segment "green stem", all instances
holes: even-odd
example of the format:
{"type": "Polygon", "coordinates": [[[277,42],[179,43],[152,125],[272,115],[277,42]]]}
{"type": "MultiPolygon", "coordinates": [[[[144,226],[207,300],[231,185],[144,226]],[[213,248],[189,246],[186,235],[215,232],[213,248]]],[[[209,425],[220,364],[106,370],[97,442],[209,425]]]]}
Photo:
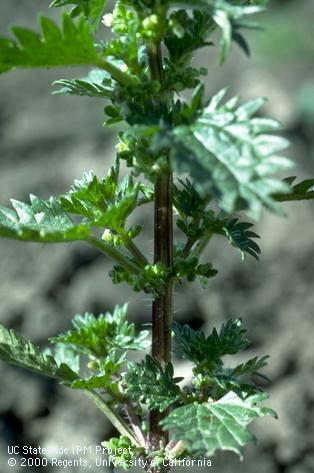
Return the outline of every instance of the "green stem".
{"type": "MultiPolygon", "coordinates": [[[[193,238],[189,237],[183,249],[182,254],[183,257],[186,258],[188,257],[191,251],[194,244],[196,243],[197,239],[198,238],[193,238]]],[[[195,229],[199,227],[200,221],[200,217],[198,217],[193,219],[193,224],[195,229]]]]}
{"type": "Polygon", "coordinates": [[[182,252],[182,256],[183,258],[187,258],[189,255],[194,244],[197,240],[193,238],[189,238],[186,243],[184,247],[182,252]]]}
{"type": "Polygon", "coordinates": [[[130,237],[128,235],[125,231],[120,231],[119,234],[125,246],[130,252],[133,256],[137,262],[138,265],[143,268],[144,267],[149,264],[149,262],[145,256],[140,250],[130,237]]]}
{"type": "Polygon", "coordinates": [[[109,387],[107,385],[106,390],[106,392],[111,396],[113,400],[119,403],[123,403],[126,402],[127,398],[125,397],[123,393],[117,392],[109,387]]]}
{"type": "Polygon", "coordinates": [[[204,251],[210,240],[212,236],[212,233],[209,233],[209,234],[202,238],[199,242],[195,249],[192,251],[191,256],[194,257],[199,257],[202,252],[204,251]]]}
{"type": "Polygon", "coordinates": [[[135,446],[140,447],[139,443],[134,436],[132,432],[128,426],[112,408],[106,404],[106,403],[97,393],[92,390],[85,390],[85,394],[91,399],[93,400],[96,405],[105,415],[112,424],[119,432],[122,436],[127,436],[135,446]]]}
{"type": "Polygon", "coordinates": [[[135,412],[132,405],[130,403],[126,402],[124,405],[130,424],[141,446],[144,448],[146,447],[146,440],[143,433],[141,426],[140,420],[136,413],[135,412]]]}
{"type": "Polygon", "coordinates": [[[179,440],[168,452],[170,458],[176,458],[183,454],[186,449],[186,442],[182,440],[179,440]]]}
{"type": "Polygon", "coordinates": [[[127,86],[134,85],[138,85],[139,83],[137,79],[124,72],[119,68],[115,66],[107,61],[99,58],[95,63],[96,66],[107,71],[111,76],[111,77],[122,85],[127,86]]]}
{"type": "Polygon", "coordinates": [[[131,273],[136,274],[140,272],[140,267],[136,264],[131,261],[119,251],[111,245],[105,242],[94,237],[89,237],[87,240],[90,244],[105,254],[113,259],[121,266],[131,273]]]}

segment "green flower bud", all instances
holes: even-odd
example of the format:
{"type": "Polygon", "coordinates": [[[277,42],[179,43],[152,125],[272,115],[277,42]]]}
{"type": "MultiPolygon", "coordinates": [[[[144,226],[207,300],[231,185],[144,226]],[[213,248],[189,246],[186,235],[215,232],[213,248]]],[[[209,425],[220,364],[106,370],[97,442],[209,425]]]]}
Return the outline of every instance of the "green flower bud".
{"type": "Polygon", "coordinates": [[[113,241],[114,236],[111,231],[110,229],[105,229],[101,238],[108,243],[112,243],[113,241]]]}
{"type": "Polygon", "coordinates": [[[153,14],[148,17],[146,17],[143,21],[143,28],[146,30],[150,30],[154,31],[158,25],[158,16],[154,14],[153,14]]]}

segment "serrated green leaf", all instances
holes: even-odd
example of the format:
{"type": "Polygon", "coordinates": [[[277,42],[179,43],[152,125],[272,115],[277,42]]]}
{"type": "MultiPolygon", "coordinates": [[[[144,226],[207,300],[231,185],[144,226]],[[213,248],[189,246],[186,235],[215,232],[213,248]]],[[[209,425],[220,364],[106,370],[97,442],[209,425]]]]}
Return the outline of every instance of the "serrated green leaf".
{"type": "Polygon", "coordinates": [[[138,206],[146,204],[152,202],[154,198],[154,189],[151,187],[147,185],[141,183],[139,187],[140,195],[139,199],[138,200],[138,206]]]}
{"type": "Polygon", "coordinates": [[[71,16],[76,17],[82,15],[89,20],[94,29],[97,29],[106,4],[107,0],[53,0],[50,5],[50,7],[61,7],[70,5],[73,6],[71,10],[71,16]]]}
{"type": "Polygon", "coordinates": [[[213,11],[214,10],[223,10],[231,16],[236,19],[240,18],[244,16],[253,14],[261,12],[264,10],[263,5],[266,2],[256,1],[250,5],[244,4],[248,2],[243,2],[242,6],[238,1],[238,5],[224,0],[172,0],[171,3],[173,4],[186,6],[187,8],[205,10],[213,11]]]}
{"type": "Polygon", "coordinates": [[[125,361],[125,352],[121,356],[116,350],[112,350],[106,358],[100,362],[96,363],[100,373],[91,376],[85,379],[77,379],[71,384],[71,388],[76,389],[86,389],[90,390],[103,388],[104,389],[110,389],[111,392],[115,391],[119,393],[118,382],[113,380],[113,376],[118,373],[118,372],[125,361]]]}
{"type": "Polygon", "coordinates": [[[116,306],[113,313],[101,314],[97,317],[89,312],[84,315],[76,315],[73,320],[74,329],[51,339],[52,343],[70,344],[76,351],[100,358],[107,357],[111,350],[115,349],[132,350],[141,350],[147,347],[149,343],[146,339],[148,334],[147,330],[136,334],[134,323],[129,324],[126,320],[127,308],[127,304],[120,306],[116,306]]]}
{"type": "Polygon", "coordinates": [[[128,437],[124,436],[120,436],[118,439],[114,437],[107,441],[102,442],[101,445],[107,449],[109,458],[112,463],[117,465],[124,470],[130,469],[132,465],[132,459],[137,458],[142,454],[143,454],[143,450],[137,447],[135,447],[128,437]]]}
{"type": "Polygon", "coordinates": [[[56,199],[52,198],[48,201],[44,201],[35,196],[30,195],[30,205],[24,203],[16,200],[12,200],[12,205],[14,210],[0,206],[0,236],[20,240],[42,242],[62,242],[80,240],[84,240],[89,236],[90,230],[88,225],[84,224],[75,224],[71,219],[64,211],[56,199]]]}
{"type": "Polygon", "coordinates": [[[81,180],[75,180],[74,184],[68,193],[60,197],[59,201],[63,209],[67,212],[83,216],[90,225],[109,228],[117,231],[123,229],[127,218],[137,205],[137,201],[140,185],[134,184],[132,178],[128,177],[118,182],[119,167],[118,162],[110,169],[108,175],[100,181],[92,171],[84,173],[81,180]]]}
{"type": "Polygon", "coordinates": [[[225,355],[230,354],[234,354],[244,349],[250,344],[246,336],[246,330],[242,327],[242,323],[239,318],[234,320],[229,320],[226,324],[222,324],[219,333],[215,327],[207,338],[203,331],[196,331],[192,329],[187,325],[182,326],[175,321],[173,325],[174,339],[174,351],[181,357],[193,361],[198,368],[203,368],[208,370],[215,369],[222,364],[221,358],[225,355]]]}
{"type": "Polygon", "coordinates": [[[222,223],[222,228],[225,234],[232,245],[240,249],[242,254],[242,258],[244,258],[244,253],[248,253],[256,259],[258,260],[261,252],[260,248],[257,244],[253,239],[260,238],[256,233],[251,231],[253,224],[246,222],[242,222],[235,218],[233,219],[227,220],[225,224],[222,223]]]}
{"type": "Polygon", "coordinates": [[[196,189],[194,185],[188,180],[185,182],[179,180],[181,187],[174,186],[173,197],[173,204],[178,213],[181,218],[177,220],[177,226],[186,236],[194,241],[205,239],[215,234],[227,237],[230,243],[241,251],[243,260],[246,252],[258,260],[261,251],[254,239],[261,237],[252,231],[253,224],[248,222],[243,222],[235,218],[222,217],[220,213],[216,216],[215,212],[207,207],[211,200],[210,196],[203,197],[196,189]]]}
{"type": "Polygon", "coordinates": [[[196,189],[192,182],[188,179],[184,180],[178,179],[181,186],[174,186],[173,191],[173,204],[175,208],[178,212],[180,216],[185,217],[198,217],[203,214],[207,206],[210,199],[206,196],[202,196],[196,189]]]}
{"type": "Polygon", "coordinates": [[[161,424],[164,430],[171,430],[174,440],[183,440],[189,453],[198,455],[203,454],[210,456],[214,454],[217,450],[229,450],[236,453],[242,457],[242,450],[244,446],[250,442],[254,441],[254,437],[247,428],[247,427],[255,418],[268,415],[276,417],[275,411],[265,407],[258,407],[257,404],[268,397],[263,394],[259,394],[248,397],[244,400],[232,392],[231,392],[216,402],[196,403],[173,410],[161,424]]]}
{"type": "Polygon", "coordinates": [[[292,183],[297,179],[293,176],[283,180],[290,186],[290,193],[286,194],[274,194],[274,199],[280,202],[297,201],[306,200],[310,200],[314,199],[314,179],[307,179],[295,185],[292,183]]]}
{"type": "Polygon", "coordinates": [[[147,355],[141,363],[130,363],[127,372],[123,375],[123,380],[125,384],[125,393],[134,401],[144,403],[150,409],[162,412],[175,402],[180,398],[180,387],[176,384],[179,380],[173,377],[173,366],[169,362],[164,369],[157,360],[147,355]]]}
{"type": "Polygon", "coordinates": [[[233,31],[232,34],[232,40],[236,43],[237,43],[239,47],[240,47],[247,57],[250,57],[250,48],[247,41],[246,40],[243,35],[236,31],[233,31]]]}
{"type": "MultiPolygon", "coordinates": [[[[257,131],[256,121],[251,124],[252,114],[262,105],[263,101],[259,99],[247,103],[238,108],[231,109],[229,100],[228,106],[219,105],[225,93],[225,89],[216,94],[212,99],[201,115],[190,125],[184,125],[178,126],[173,129],[165,129],[156,135],[153,145],[153,150],[157,151],[161,148],[169,147],[172,166],[177,173],[188,173],[192,178],[197,189],[201,194],[210,195],[216,199],[220,207],[228,213],[241,209],[246,211],[251,218],[258,218],[263,207],[282,215],[282,209],[273,197],[275,193],[284,193],[289,191],[289,185],[273,175],[290,167],[292,163],[285,158],[277,156],[277,152],[289,146],[285,139],[277,136],[266,134],[267,122],[263,122],[263,133],[257,131]]],[[[273,124],[271,120],[269,131],[273,132],[273,124]]]]}
{"type": "Polygon", "coordinates": [[[175,257],[174,264],[174,273],[179,280],[185,278],[190,282],[195,281],[196,277],[198,277],[203,285],[205,287],[209,279],[217,275],[218,271],[215,269],[211,263],[199,264],[198,258],[192,256],[186,257],[179,252],[178,256],[175,257]]]}
{"type": "Polygon", "coordinates": [[[107,387],[111,384],[111,378],[106,374],[102,375],[93,375],[86,379],[78,379],[74,381],[71,385],[71,388],[76,389],[98,389],[103,388],[103,389],[107,387]]]}
{"type": "Polygon", "coordinates": [[[202,374],[198,375],[195,379],[195,384],[201,387],[207,386],[209,396],[213,399],[219,399],[226,394],[231,391],[235,392],[241,399],[245,399],[248,396],[262,392],[261,388],[255,384],[253,376],[261,378],[269,383],[271,381],[258,371],[267,365],[268,355],[260,358],[256,357],[233,368],[225,367],[217,367],[210,375],[202,374]]]}
{"type": "Polygon", "coordinates": [[[44,354],[51,355],[55,360],[58,365],[65,364],[69,366],[75,373],[79,373],[80,369],[80,356],[69,346],[60,344],[56,344],[53,350],[47,348],[44,352],[44,354]]]}
{"type": "Polygon", "coordinates": [[[268,355],[267,355],[260,358],[256,357],[253,358],[244,363],[241,364],[232,369],[232,375],[235,376],[240,377],[254,374],[257,375],[261,376],[259,372],[259,370],[266,366],[267,365],[267,361],[269,357],[268,355]]]}
{"type": "Polygon", "coordinates": [[[314,179],[312,178],[313,179],[308,179],[301,182],[293,186],[293,191],[296,193],[305,193],[314,187],[314,179]]]}
{"type": "MultiPolygon", "coordinates": [[[[232,39],[239,39],[238,29],[242,27],[241,23],[241,19],[253,14],[263,11],[263,7],[259,2],[255,5],[238,5],[222,0],[172,0],[171,4],[190,9],[195,11],[199,10],[203,13],[209,13],[211,17],[222,32],[220,47],[219,61],[221,65],[225,60],[227,55],[230,50],[232,39]]],[[[203,45],[199,45],[196,47],[200,47],[203,45]]]]}
{"type": "Polygon", "coordinates": [[[80,79],[67,80],[67,79],[58,80],[53,83],[53,85],[62,87],[58,90],[53,92],[54,94],[63,95],[73,95],[94,97],[98,98],[111,97],[113,92],[112,90],[110,77],[108,73],[98,69],[96,69],[91,71],[87,77],[80,79]]]}
{"type": "Polygon", "coordinates": [[[54,357],[48,354],[46,355],[37,347],[19,335],[13,330],[6,329],[3,325],[0,324],[0,359],[6,362],[35,372],[47,376],[57,379],[62,382],[72,382],[79,377],[78,375],[70,366],[63,362],[58,363],[54,357]]]}
{"type": "Polygon", "coordinates": [[[0,38],[0,72],[5,72],[16,67],[23,68],[49,67],[98,64],[99,58],[94,45],[94,41],[89,27],[85,20],[81,18],[76,24],[67,13],[64,13],[62,27],[58,27],[53,21],[45,17],[40,17],[41,35],[27,29],[19,27],[14,27],[11,29],[16,39],[0,38]]]}
{"type": "Polygon", "coordinates": [[[196,10],[194,10],[190,16],[186,10],[181,9],[172,12],[169,19],[168,28],[165,35],[165,46],[167,47],[172,64],[180,65],[184,60],[189,58],[194,51],[211,44],[207,40],[209,33],[214,29],[215,25],[211,15],[207,12],[196,10]]]}

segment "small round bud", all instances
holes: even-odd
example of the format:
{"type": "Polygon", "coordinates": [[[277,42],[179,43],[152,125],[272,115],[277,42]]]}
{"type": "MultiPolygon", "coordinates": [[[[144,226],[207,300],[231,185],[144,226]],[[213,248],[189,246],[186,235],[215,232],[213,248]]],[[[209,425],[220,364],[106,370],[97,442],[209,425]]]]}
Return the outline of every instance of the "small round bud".
{"type": "Polygon", "coordinates": [[[117,152],[121,153],[124,152],[129,151],[129,149],[128,145],[124,142],[121,142],[116,145],[117,152]]]}
{"type": "Polygon", "coordinates": [[[99,364],[96,360],[92,360],[88,362],[87,367],[91,370],[95,370],[99,369],[99,364]]]}
{"type": "Polygon", "coordinates": [[[106,229],[105,230],[101,238],[103,238],[101,239],[107,242],[110,243],[112,242],[114,237],[111,231],[112,230],[106,229]]]}
{"type": "Polygon", "coordinates": [[[146,17],[143,21],[143,28],[146,29],[153,29],[153,31],[158,24],[158,16],[155,14],[153,14],[148,17],[146,17]]]}
{"type": "Polygon", "coordinates": [[[102,23],[107,27],[111,27],[113,23],[113,15],[112,13],[109,13],[105,14],[102,18],[102,23]]]}

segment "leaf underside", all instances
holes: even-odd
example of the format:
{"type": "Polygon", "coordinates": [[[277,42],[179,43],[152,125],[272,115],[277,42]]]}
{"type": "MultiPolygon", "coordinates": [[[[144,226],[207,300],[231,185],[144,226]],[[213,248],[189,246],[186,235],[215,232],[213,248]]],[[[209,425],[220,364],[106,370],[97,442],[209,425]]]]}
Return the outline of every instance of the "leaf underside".
{"type": "Polygon", "coordinates": [[[254,437],[247,428],[248,424],[253,420],[258,417],[269,415],[276,417],[274,411],[265,407],[257,407],[256,403],[262,401],[268,397],[263,394],[258,394],[247,398],[243,400],[234,393],[230,392],[222,398],[216,402],[196,403],[173,410],[167,418],[161,422],[164,430],[171,430],[174,440],[182,440],[186,442],[186,450],[192,454],[204,454],[208,456],[212,455],[218,450],[229,450],[234,452],[242,457],[242,449],[248,443],[254,441],[254,437]]]}
{"type": "Polygon", "coordinates": [[[19,240],[39,242],[61,242],[68,241],[83,240],[88,237],[90,230],[88,225],[84,224],[75,224],[71,219],[64,211],[56,199],[52,198],[48,201],[44,201],[35,196],[30,195],[30,205],[24,203],[16,200],[11,200],[14,210],[0,206],[0,236],[19,240]]]}
{"type": "Polygon", "coordinates": [[[13,330],[9,330],[0,324],[0,358],[6,362],[35,372],[39,374],[54,378],[64,382],[72,382],[79,377],[77,373],[72,370],[67,364],[63,363],[58,364],[56,360],[50,355],[44,355],[40,350],[40,349],[19,335],[13,330]]]}
{"type": "Polygon", "coordinates": [[[252,100],[237,108],[238,98],[233,98],[223,105],[219,105],[227,90],[223,90],[212,98],[208,106],[204,108],[200,116],[190,125],[180,125],[171,130],[162,130],[156,137],[153,147],[157,151],[166,146],[170,147],[170,155],[173,169],[180,174],[187,173],[191,176],[198,191],[212,195],[217,201],[222,210],[228,213],[243,209],[251,218],[259,218],[263,207],[282,215],[282,209],[273,197],[275,193],[289,193],[289,186],[279,178],[275,178],[273,174],[286,170],[292,166],[291,161],[276,154],[288,146],[288,142],[282,138],[269,133],[279,129],[279,124],[274,120],[252,117],[264,103],[263,99],[252,100]]]}
{"type": "Polygon", "coordinates": [[[73,95],[93,97],[99,98],[102,97],[111,97],[112,93],[112,89],[110,86],[110,79],[109,74],[102,70],[96,69],[90,72],[86,78],[70,80],[66,79],[58,80],[53,83],[53,85],[62,87],[54,92],[54,94],[63,95],[73,95]]]}

